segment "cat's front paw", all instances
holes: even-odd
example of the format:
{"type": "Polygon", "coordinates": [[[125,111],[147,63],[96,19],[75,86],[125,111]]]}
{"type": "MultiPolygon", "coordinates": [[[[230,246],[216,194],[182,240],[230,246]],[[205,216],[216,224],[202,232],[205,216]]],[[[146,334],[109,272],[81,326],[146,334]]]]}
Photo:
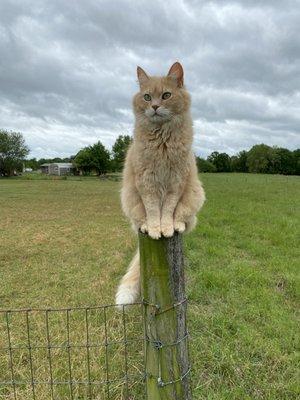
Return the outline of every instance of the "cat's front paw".
{"type": "Polygon", "coordinates": [[[155,239],[159,239],[161,237],[161,233],[160,226],[148,226],[147,221],[140,226],[140,231],[143,233],[148,234],[151,238],[155,239]]]}
{"type": "Polygon", "coordinates": [[[173,236],[174,232],[174,228],[173,221],[172,223],[164,224],[162,224],[161,228],[161,232],[164,237],[169,237],[173,236]]]}
{"type": "Polygon", "coordinates": [[[148,227],[146,222],[144,222],[140,227],[140,231],[143,233],[147,233],[148,231],[148,227]]]}
{"type": "Polygon", "coordinates": [[[178,233],[182,233],[184,232],[186,228],[186,224],[184,222],[180,221],[175,221],[174,223],[174,227],[175,231],[180,232],[178,233]]]}
{"type": "Polygon", "coordinates": [[[161,231],[160,226],[150,226],[152,225],[148,226],[148,235],[153,239],[159,239],[161,236],[161,231]]]}

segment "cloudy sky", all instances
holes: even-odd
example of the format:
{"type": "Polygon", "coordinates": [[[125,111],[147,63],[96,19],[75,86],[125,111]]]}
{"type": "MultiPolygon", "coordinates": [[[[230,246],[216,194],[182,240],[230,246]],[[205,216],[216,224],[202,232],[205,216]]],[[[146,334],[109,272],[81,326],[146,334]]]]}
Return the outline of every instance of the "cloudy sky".
{"type": "Polygon", "coordinates": [[[216,149],[232,154],[260,142],[294,149],[300,145],[300,1],[262,0],[226,1],[160,0],[0,0],[0,128],[22,132],[31,150],[30,157],[53,157],[74,155],[80,148],[100,140],[109,148],[119,134],[131,134],[133,125],[131,98],[138,88],[136,78],[136,66],[140,65],[152,75],[165,74],[173,62],[179,60],[185,68],[185,83],[192,95],[195,133],[195,153],[205,156],[216,149]]]}

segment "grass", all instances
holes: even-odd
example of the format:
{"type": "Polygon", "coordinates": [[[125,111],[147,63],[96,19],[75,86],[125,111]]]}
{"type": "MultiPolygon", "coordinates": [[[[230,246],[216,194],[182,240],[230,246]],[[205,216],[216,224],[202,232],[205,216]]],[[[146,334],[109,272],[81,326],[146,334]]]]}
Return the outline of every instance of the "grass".
{"type": "MultiPolygon", "coordinates": [[[[207,202],[199,216],[199,225],[185,240],[187,263],[187,287],[190,300],[189,319],[193,373],[194,398],[215,400],[266,399],[299,399],[299,296],[299,213],[300,181],[298,177],[232,174],[203,174],[202,178],[207,194],[207,202]]],[[[136,238],[121,212],[119,200],[120,183],[95,179],[75,179],[69,178],[63,180],[17,179],[0,179],[0,268],[1,282],[0,301],[2,309],[34,307],[96,306],[113,302],[115,289],[136,247],[136,238]]],[[[61,345],[67,339],[61,330],[65,325],[65,313],[51,313],[51,339],[61,345]]],[[[72,342],[81,344],[85,321],[83,312],[77,311],[72,314],[72,342]]],[[[86,353],[85,349],[72,353],[72,365],[77,379],[84,379],[87,373],[85,363],[86,353]]],[[[108,327],[112,340],[122,337],[122,315],[109,309],[108,327]]],[[[19,349],[14,358],[20,378],[29,379],[28,349],[19,349]]],[[[101,343],[104,337],[97,321],[103,322],[103,313],[90,312],[90,333],[94,342],[101,343]]],[[[21,316],[11,320],[13,343],[26,343],[26,332],[21,316]]],[[[123,362],[124,345],[120,344],[110,350],[111,372],[114,378],[123,362]]],[[[127,350],[132,356],[128,367],[134,373],[141,369],[142,349],[134,344],[127,350]]],[[[43,378],[48,370],[46,349],[41,349],[35,355],[35,372],[43,378]],[[38,359],[43,359],[42,365],[38,366],[38,359]]],[[[129,335],[138,338],[141,328],[137,310],[127,314],[129,335]]],[[[38,343],[46,340],[44,315],[37,314],[32,318],[38,343]]],[[[92,377],[97,380],[104,370],[105,356],[92,353],[92,377]]],[[[54,373],[61,377],[66,373],[62,366],[66,351],[53,349],[54,373]]],[[[7,351],[0,354],[0,381],[11,378],[7,369],[7,351]]],[[[55,388],[55,399],[68,399],[69,387],[55,388]]],[[[112,399],[124,399],[124,385],[113,387],[112,399]]],[[[51,398],[48,386],[42,385],[37,396],[38,400],[51,398]]],[[[32,399],[32,394],[23,386],[18,389],[19,399],[32,399]]],[[[12,390],[1,387],[0,399],[13,399],[12,390]]],[[[7,342],[4,319],[0,329],[0,345],[7,342]]],[[[88,388],[76,389],[75,398],[85,399],[88,388]]],[[[142,399],[139,385],[132,388],[132,399],[142,399]]],[[[94,398],[101,399],[100,393],[93,392],[94,398]]]]}

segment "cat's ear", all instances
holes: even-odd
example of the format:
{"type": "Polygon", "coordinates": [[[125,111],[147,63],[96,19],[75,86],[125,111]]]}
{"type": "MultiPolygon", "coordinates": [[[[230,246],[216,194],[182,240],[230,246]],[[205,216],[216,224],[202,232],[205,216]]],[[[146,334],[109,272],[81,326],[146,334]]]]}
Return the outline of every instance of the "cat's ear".
{"type": "Polygon", "coordinates": [[[146,83],[149,80],[149,76],[147,74],[141,67],[137,66],[137,75],[140,86],[141,86],[146,83]]]}
{"type": "Polygon", "coordinates": [[[182,87],[183,85],[183,81],[184,73],[182,65],[178,62],[175,62],[171,67],[169,71],[167,76],[169,76],[176,80],[177,82],[178,87],[182,87]]]}

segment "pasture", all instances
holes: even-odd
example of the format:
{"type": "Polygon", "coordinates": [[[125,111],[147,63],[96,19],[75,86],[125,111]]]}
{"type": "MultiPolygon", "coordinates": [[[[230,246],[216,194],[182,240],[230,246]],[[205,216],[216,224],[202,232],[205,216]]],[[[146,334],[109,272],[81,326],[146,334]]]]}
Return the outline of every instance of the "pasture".
{"type": "MultiPolygon", "coordinates": [[[[202,174],[202,178],[208,199],[199,217],[198,227],[185,240],[187,290],[189,299],[189,321],[191,356],[193,367],[192,377],[194,398],[214,400],[281,399],[299,399],[299,303],[300,292],[299,279],[299,216],[300,177],[292,177],[243,174],[202,174]]],[[[135,250],[137,241],[121,211],[119,200],[120,182],[104,181],[94,178],[70,178],[66,179],[28,180],[20,178],[0,180],[0,309],[14,308],[94,306],[113,303],[116,287],[135,250]]],[[[126,316],[133,334],[141,330],[138,313],[131,315],[126,316]]],[[[3,351],[0,355],[0,381],[10,378],[3,372],[7,365],[7,354],[3,351]]],[[[21,376],[29,366],[23,350],[16,361],[21,376]]],[[[83,354],[72,355],[73,366],[80,374],[83,354]]],[[[119,328],[118,315],[114,315],[110,327],[112,337],[119,328]]],[[[12,392],[0,386],[0,399],[13,399],[12,392]]],[[[50,398],[48,388],[44,386],[37,397],[38,400],[50,398]]],[[[23,400],[32,399],[31,394],[24,386],[19,398],[23,400]]],[[[141,358],[131,360],[132,370],[141,369],[141,358]]],[[[21,336],[22,324],[15,323],[14,339],[21,336]]],[[[53,319],[53,334],[59,335],[59,318],[53,319]]],[[[117,371],[118,360],[116,347],[112,356],[117,371]]],[[[4,340],[4,324],[0,331],[0,347],[4,340]]],[[[60,392],[58,399],[68,398],[66,392],[60,392]]],[[[124,392],[118,392],[113,399],[121,399],[124,392]]],[[[86,395],[78,393],[76,398],[84,399],[86,395]]],[[[128,351],[134,353],[133,345],[128,351]]]]}

